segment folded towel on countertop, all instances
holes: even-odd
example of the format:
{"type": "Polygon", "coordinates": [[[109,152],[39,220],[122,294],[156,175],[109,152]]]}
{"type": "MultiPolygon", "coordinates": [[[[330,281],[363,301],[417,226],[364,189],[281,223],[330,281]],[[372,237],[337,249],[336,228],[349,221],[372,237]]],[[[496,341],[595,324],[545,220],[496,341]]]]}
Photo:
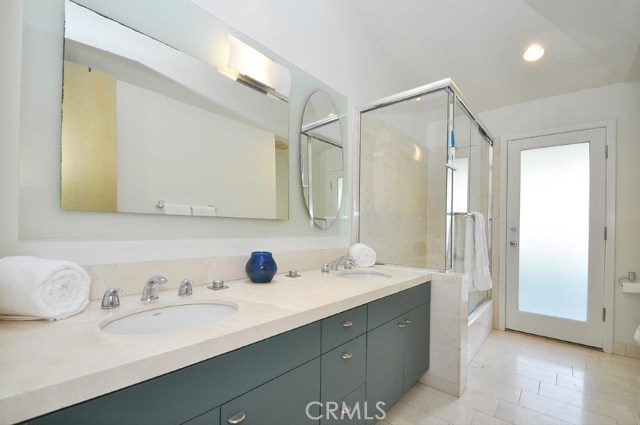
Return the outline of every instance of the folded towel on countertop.
{"type": "Polygon", "coordinates": [[[353,258],[356,266],[361,267],[369,267],[374,265],[376,261],[376,254],[374,250],[368,246],[361,243],[357,243],[350,247],[349,252],[349,256],[353,258]]]}
{"type": "Polygon", "coordinates": [[[464,272],[470,275],[470,288],[477,291],[484,291],[492,288],[492,280],[489,265],[487,242],[485,227],[485,217],[480,212],[470,212],[471,217],[467,218],[465,245],[464,272]]]}
{"type": "Polygon", "coordinates": [[[13,320],[34,320],[41,319],[56,320],[63,319],[81,312],[88,304],[90,277],[83,268],[71,262],[43,259],[27,256],[15,256],[0,258],[0,319],[13,320]]]}

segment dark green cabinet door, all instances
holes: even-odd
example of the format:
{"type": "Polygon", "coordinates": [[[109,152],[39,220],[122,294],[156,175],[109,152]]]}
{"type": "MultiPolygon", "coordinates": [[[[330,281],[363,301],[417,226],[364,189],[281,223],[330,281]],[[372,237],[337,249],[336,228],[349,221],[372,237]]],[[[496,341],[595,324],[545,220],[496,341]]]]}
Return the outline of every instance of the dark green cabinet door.
{"type": "Polygon", "coordinates": [[[429,325],[430,303],[427,303],[412,310],[403,316],[407,325],[403,328],[404,340],[404,392],[408,391],[427,371],[429,367],[429,325]]]}
{"type": "Polygon", "coordinates": [[[320,387],[320,359],[317,358],[221,406],[221,424],[264,425],[296,425],[319,424],[320,415],[319,411],[320,387]],[[311,407],[307,408],[311,402],[311,407]]]}
{"type": "Polygon", "coordinates": [[[366,394],[367,405],[373,408],[379,402],[384,402],[386,411],[403,395],[403,329],[399,327],[400,319],[388,322],[370,331],[367,337],[367,371],[366,394]]]}

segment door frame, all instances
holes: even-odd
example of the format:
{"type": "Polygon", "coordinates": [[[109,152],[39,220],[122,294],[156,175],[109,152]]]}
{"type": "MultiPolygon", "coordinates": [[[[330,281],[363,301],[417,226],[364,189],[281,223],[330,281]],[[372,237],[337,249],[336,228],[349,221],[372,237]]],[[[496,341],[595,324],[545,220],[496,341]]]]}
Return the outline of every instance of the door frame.
{"type": "Polygon", "coordinates": [[[498,329],[505,330],[506,324],[506,286],[507,266],[506,261],[507,243],[507,225],[508,161],[508,147],[510,141],[527,138],[594,129],[605,129],[605,144],[608,148],[608,158],[606,164],[606,185],[605,218],[608,234],[605,244],[605,259],[604,306],[606,310],[606,319],[604,325],[603,351],[611,354],[613,347],[613,333],[615,274],[615,250],[616,230],[615,226],[616,172],[616,119],[547,129],[505,136],[500,137],[500,231],[500,265],[498,299],[498,329]]]}

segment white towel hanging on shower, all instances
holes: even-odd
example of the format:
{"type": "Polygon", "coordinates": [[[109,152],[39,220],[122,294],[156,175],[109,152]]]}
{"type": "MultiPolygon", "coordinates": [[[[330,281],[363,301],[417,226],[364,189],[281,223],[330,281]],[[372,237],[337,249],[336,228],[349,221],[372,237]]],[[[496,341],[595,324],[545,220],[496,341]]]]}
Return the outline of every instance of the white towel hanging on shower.
{"type": "Polygon", "coordinates": [[[470,275],[470,288],[477,291],[484,291],[492,288],[492,280],[489,265],[485,220],[483,214],[476,212],[471,212],[467,219],[466,232],[464,269],[466,274],[470,275]]]}

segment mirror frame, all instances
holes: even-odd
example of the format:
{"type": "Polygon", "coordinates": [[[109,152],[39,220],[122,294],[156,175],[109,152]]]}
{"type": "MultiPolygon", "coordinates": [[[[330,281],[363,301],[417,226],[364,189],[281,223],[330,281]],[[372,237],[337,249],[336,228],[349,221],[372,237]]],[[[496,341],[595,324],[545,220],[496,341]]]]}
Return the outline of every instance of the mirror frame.
{"type": "MultiPolygon", "coordinates": [[[[338,218],[344,201],[344,182],[345,158],[342,116],[338,114],[336,105],[330,95],[322,90],[315,90],[307,99],[305,103],[300,130],[300,172],[303,196],[310,220],[313,224],[321,229],[329,229],[338,218]],[[342,175],[336,181],[336,196],[335,215],[320,218],[315,216],[314,207],[315,201],[313,181],[313,162],[312,145],[308,140],[315,140],[341,149],[340,156],[342,175]],[[336,140],[328,137],[318,137],[318,134],[314,135],[308,134],[313,131],[334,124],[338,125],[337,129],[340,139],[336,140]],[[314,111],[316,116],[309,119],[308,114],[313,97],[317,98],[322,95],[325,109],[321,112],[314,111]]],[[[333,181],[329,186],[333,189],[333,181]]]]}

